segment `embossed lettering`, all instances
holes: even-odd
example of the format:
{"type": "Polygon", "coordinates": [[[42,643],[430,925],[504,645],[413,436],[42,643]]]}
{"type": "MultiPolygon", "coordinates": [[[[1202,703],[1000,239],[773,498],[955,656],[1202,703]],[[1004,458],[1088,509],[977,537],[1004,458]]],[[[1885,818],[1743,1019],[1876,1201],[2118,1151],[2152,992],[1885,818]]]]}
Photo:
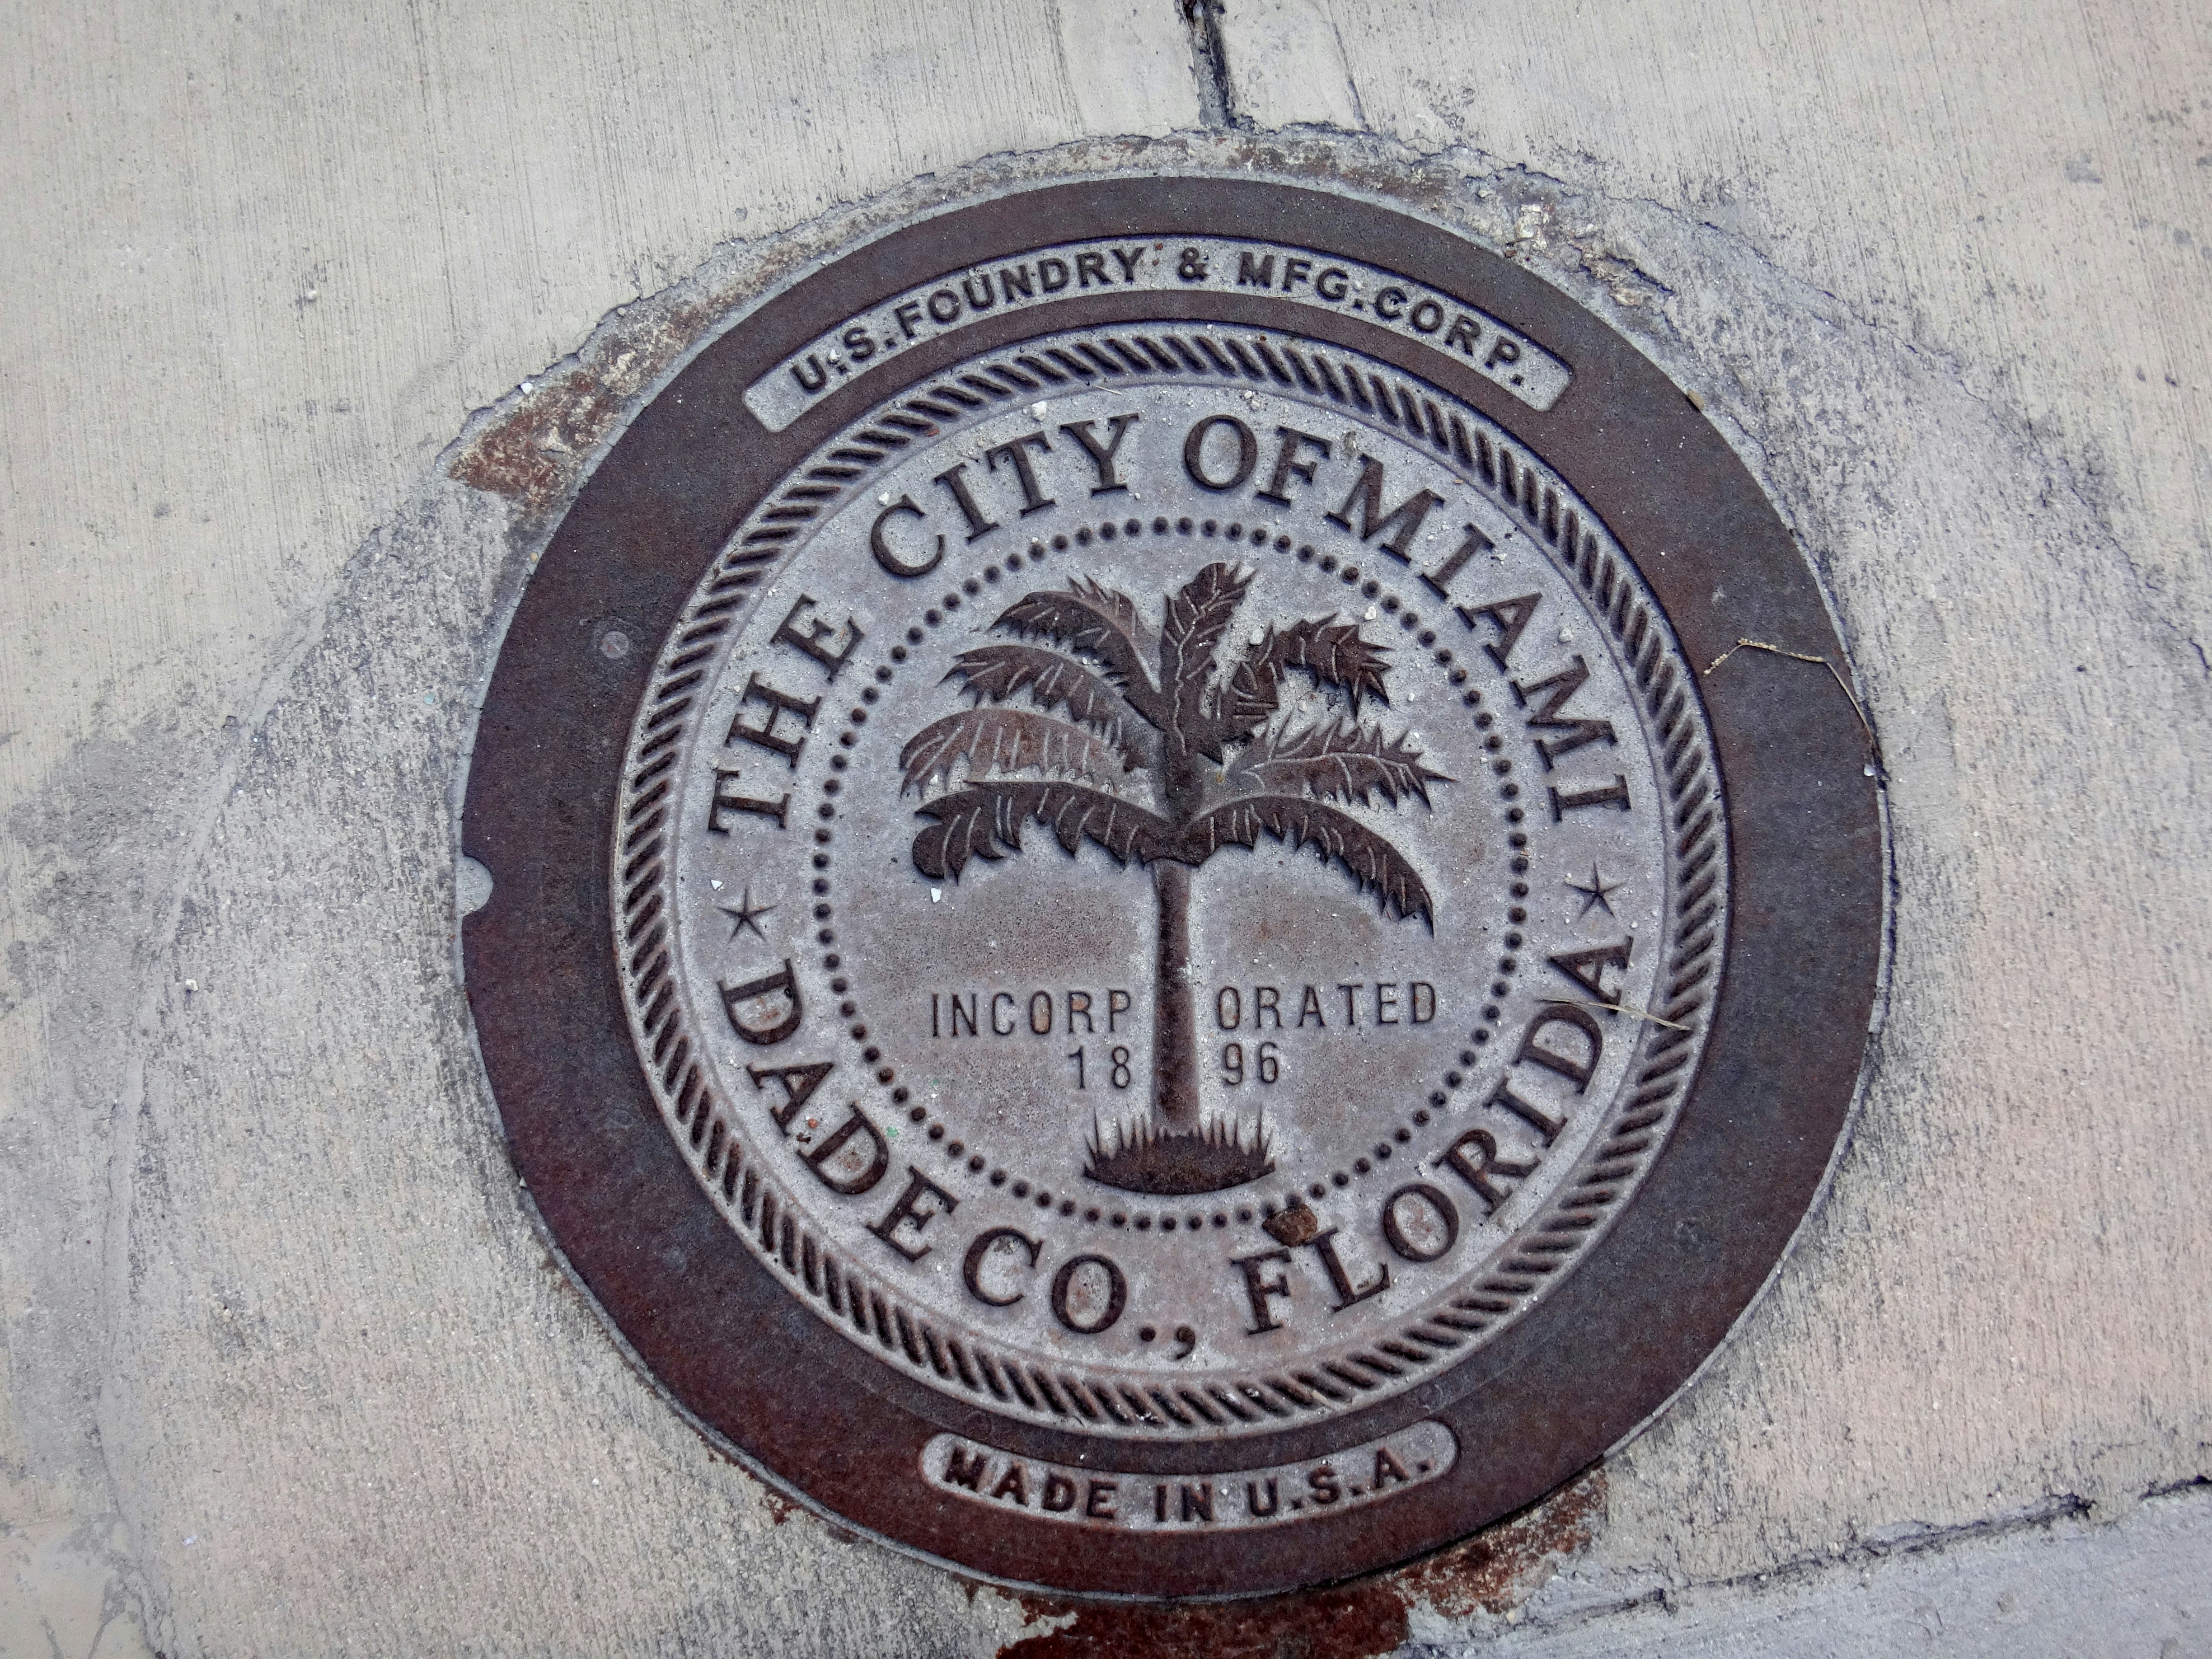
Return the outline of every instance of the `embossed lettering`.
{"type": "Polygon", "coordinates": [[[1268,483],[1255,492],[1255,498],[1285,506],[1291,505],[1291,498],[1284,492],[1287,483],[1294,477],[1308,483],[1313,483],[1319,460],[1329,459],[1333,452],[1329,441],[1285,426],[1275,428],[1280,445],[1268,483]],[[1302,460],[1296,459],[1302,446],[1316,451],[1315,459],[1302,460]]]}
{"type": "Polygon", "coordinates": [[[1632,809],[1626,776],[1617,773],[1612,784],[1582,792],[1564,792],[1555,786],[1549,790],[1553,821],[1562,821],[1566,811],[1580,808],[1616,806],[1625,811],[1632,809]]]}
{"type": "Polygon", "coordinates": [[[1484,1103],[1486,1106],[1508,1111],[1522,1118],[1540,1133],[1547,1145],[1554,1140],[1564,1125],[1564,1121],[1553,1116],[1515,1093],[1506,1080],[1501,1079],[1484,1103]]]}
{"type": "Polygon", "coordinates": [[[843,1123],[802,1158],[827,1188],[842,1196],[857,1196],[874,1188],[888,1168],[889,1152],[884,1136],[854,1103],[843,1123]],[[857,1133],[867,1137],[867,1160],[862,1169],[839,1173],[832,1170],[833,1163],[857,1133]]]}
{"type": "Polygon", "coordinates": [[[1240,250],[1237,281],[1240,285],[1273,288],[1274,278],[1274,256],[1271,254],[1257,258],[1250,252],[1240,250]]]}
{"type": "Polygon", "coordinates": [[[1534,1163],[1519,1163],[1501,1158],[1495,1139],[1487,1130],[1474,1128],[1464,1132],[1452,1142],[1437,1161],[1439,1167],[1450,1169],[1485,1201],[1489,1212],[1505,1202],[1510,1194],[1497,1187],[1493,1176],[1518,1179],[1534,1172],[1534,1163]]]}
{"type": "Polygon", "coordinates": [[[1459,1235],[1459,1218],[1455,1208],[1443,1192],[1427,1183],[1415,1182],[1400,1187],[1385,1200],[1381,1211],[1382,1229],[1391,1249],[1408,1262],[1426,1263],[1437,1260],[1450,1251],[1459,1235]],[[1440,1243],[1408,1232],[1398,1210],[1401,1201],[1418,1200],[1432,1212],[1435,1218],[1431,1232],[1442,1235],[1440,1243]]]}
{"type": "Polygon", "coordinates": [[[718,984],[727,1018],[734,1032],[745,1042],[758,1046],[772,1046],[787,1039],[798,1030],[802,1019],[801,1001],[790,960],[786,958],[779,972],[741,985],[718,984]],[[762,1024],[750,1024],[739,1018],[739,1008],[757,1001],[772,1002],[780,997],[788,1004],[784,1012],[762,1024]]]}
{"type": "Polygon", "coordinates": [[[1634,941],[1632,936],[1614,944],[1553,954],[1547,957],[1550,964],[1600,1000],[1607,1003],[1615,1000],[1601,983],[1604,969],[1607,965],[1625,973],[1631,959],[1634,941]]]}
{"type": "Polygon", "coordinates": [[[1109,417],[1109,441],[1102,446],[1092,430],[1095,422],[1090,420],[1061,424],[1060,430],[1073,439],[1089,457],[1097,471],[1099,483],[1090,490],[1092,496],[1127,492],[1128,486],[1120,479],[1115,465],[1115,457],[1130,428],[1139,419],[1137,413],[1126,413],[1109,417]]]}
{"type": "Polygon", "coordinates": [[[1289,1249],[1279,1248],[1231,1260],[1240,1271],[1252,1311],[1253,1323],[1246,1334],[1255,1335],[1281,1328],[1281,1322],[1273,1317],[1268,1298],[1274,1296],[1288,1299],[1291,1293],[1285,1273],[1279,1272],[1271,1279],[1263,1275],[1267,1264],[1278,1263],[1286,1267],[1291,1259],[1289,1249]]]}
{"type": "Polygon", "coordinates": [[[971,543],[1000,527],[999,523],[986,518],[975,501],[965,477],[967,464],[963,462],[937,475],[933,481],[947,490],[953,497],[969,528],[967,540],[971,543]]]}
{"type": "Polygon", "coordinates": [[[1541,694],[1544,700],[1526,722],[1528,728],[1565,732],[1566,736],[1556,739],[1540,738],[1534,742],[1549,770],[1562,756],[1597,740],[1612,746],[1618,741],[1613,726],[1607,720],[1564,714],[1565,705],[1591,676],[1583,656],[1576,654],[1569,668],[1529,686],[1516,681],[1510,683],[1518,702],[1525,708],[1541,694]]]}
{"type": "Polygon", "coordinates": [[[1482,531],[1472,523],[1464,525],[1465,538],[1460,545],[1434,573],[1424,573],[1419,579],[1440,600],[1449,599],[1449,584],[1476,553],[1493,550],[1495,545],[1482,531]]]}
{"type": "Polygon", "coordinates": [[[786,815],[792,796],[787,793],[775,801],[737,794],[729,787],[743,776],[740,770],[716,768],[714,790],[708,805],[707,827],[710,833],[726,836],[731,833],[725,820],[729,813],[742,812],[771,818],[779,829],[786,828],[786,815]]]}
{"type": "Polygon", "coordinates": [[[1391,1281],[1388,1263],[1377,1263],[1374,1276],[1366,1285],[1355,1287],[1340,1257],[1334,1241],[1341,1230],[1329,1227],[1308,1241],[1310,1247],[1315,1249],[1338,1297],[1333,1311],[1340,1312],[1387,1289],[1391,1281]]]}
{"type": "Polygon", "coordinates": [[[1498,631],[1497,639],[1484,643],[1485,651],[1502,671],[1509,667],[1511,653],[1535,614],[1541,602],[1541,595],[1533,593],[1478,606],[1455,606],[1455,611],[1471,631],[1478,627],[1477,617],[1486,618],[1498,631]]]}
{"type": "Polygon", "coordinates": [[[747,1073],[757,1091],[763,1088],[770,1078],[781,1082],[786,1092],[786,1101],[781,1106],[770,1108],[771,1115],[778,1126],[787,1133],[791,1121],[834,1068],[834,1061],[775,1067],[746,1068],[747,1073]]]}
{"type": "Polygon", "coordinates": [[[902,559],[889,544],[886,534],[886,522],[896,514],[921,519],[927,516],[908,495],[904,496],[884,508],[875,519],[870,534],[871,550],[878,565],[891,575],[905,579],[919,578],[934,569],[945,556],[945,544],[942,533],[937,536],[933,554],[926,560],[916,562],[902,559]]]}
{"type": "Polygon", "coordinates": [[[905,1190],[884,1218],[870,1226],[869,1231],[911,1263],[931,1253],[932,1246],[926,1244],[910,1247],[897,1237],[900,1228],[910,1226],[918,1237],[929,1220],[957,1209],[958,1200],[928,1178],[918,1169],[909,1164],[909,1180],[905,1190]],[[933,1199],[942,1206],[942,1209],[923,1209],[924,1201],[933,1199]]]}
{"type": "Polygon", "coordinates": [[[1082,1335],[1099,1334],[1110,1328],[1120,1319],[1127,1302],[1127,1283],[1121,1269],[1108,1257],[1090,1252],[1070,1258],[1055,1273],[1050,1295],[1053,1315],[1063,1328],[1082,1335]],[[1103,1307],[1094,1288],[1078,1282],[1079,1271],[1095,1267],[1106,1279],[1103,1307]],[[1085,1320],[1077,1318],[1079,1312],[1091,1316],[1085,1320]]]}
{"type": "Polygon", "coordinates": [[[971,1456],[963,1446],[955,1443],[949,1448],[945,1468],[940,1478],[947,1483],[963,1486],[970,1491],[977,1491],[988,1466],[988,1455],[979,1451],[971,1456]]]}
{"type": "Polygon", "coordinates": [[[1042,433],[1027,433],[983,452],[988,471],[995,472],[1002,458],[1012,466],[1024,501],[1019,515],[1025,516],[1056,505],[1054,498],[1041,495],[1034,462],[1028,452],[1032,446],[1040,453],[1050,453],[1049,441],[1042,433]]]}
{"type": "Polygon", "coordinates": [[[1328,520],[1348,531],[1354,530],[1348,515],[1356,502],[1360,508],[1360,524],[1355,533],[1363,542],[1382,536],[1381,548],[1402,562],[1410,562],[1409,547],[1431,509],[1443,502],[1443,497],[1425,488],[1417,490],[1386,515],[1382,509],[1384,464],[1371,457],[1363,457],[1361,475],[1337,510],[1326,515],[1328,520]]]}
{"type": "Polygon", "coordinates": [[[1198,486],[1218,494],[1239,489],[1250,476],[1256,464],[1258,451],[1257,438],[1244,422],[1232,416],[1212,416],[1199,421],[1190,428],[1182,448],[1186,473],[1198,486]],[[1224,428],[1231,434],[1237,447],[1237,459],[1234,471],[1227,478],[1218,478],[1206,471],[1205,453],[1209,435],[1217,428],[1224,428]]]}
{"type": "Polygon", "coordinates": [[[831,652],[824,642],[836,637],[839,630],[818,619],[811,619],[804,634],[794,626],[801,611],[815,607],[817,603],[811,597],[801,596],[772,635],[770,642],[788,645],[818,663],[825,669],[827,679],[832,681],[865,636],[848,617],[844,626],[847,640],[842,652],[831,652]]]}
{"type": "Polygon", "coordinates": [[[976,1300],[994,1307],[1011,1306],[1023,1299],[1024,1292],[1018,1290],[1004,1296],[991,1295],[982,1286],[981,1275],[993,1249],[1005,1241],[1015,1243],[1025,1249],[1029,1267],[1035,1267],[1042,1248],[1042,1242],[1030,1237],[1014,1228],[1001,1226],[986,1230],[976,1237],[964,1256],[963,1273],[967,1290],[976,1300]]]}
{"type": "Polygon", "coordinates": [[[1586,1089],[1603,1049],[1601,1030],[1594,1016],[1585,1009],[1571,1004],[1553,1004],[1542,1010],[1525,1030],[1515,1061],[1538,1064],[1573,1082],[1578,1093],[1586,1089]],[[1589,1046],[1587,1056],[1580,1060],[1537,1042],[1539,1034],[1554,1025],[1566,1025],[1585,1036],[1589,1046]]]}
{"type": "Polygon", "coordinates": [[[810,728],[821,701],[799,699],[758,681],[757,673],[751,673],[740,699],[739,712],[733,717],[725,740],[725,746],[743,740],[784,757],[795,771],[805,740],[805,736],[779,736],[775,730],[777,722],[787,714],[799,717],[804,726],[810,728]],[[758,726],[748,726],[744,724],[744,704],[757,702],[767,706],[770,712],[758,726]]]}

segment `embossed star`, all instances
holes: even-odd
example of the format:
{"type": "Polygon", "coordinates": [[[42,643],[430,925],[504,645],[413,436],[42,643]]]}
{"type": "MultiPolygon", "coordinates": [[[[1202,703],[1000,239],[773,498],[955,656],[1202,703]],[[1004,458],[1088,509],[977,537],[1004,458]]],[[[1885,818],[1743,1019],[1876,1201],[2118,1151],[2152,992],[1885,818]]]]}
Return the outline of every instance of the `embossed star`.
{"type": "Polygon", "coordinates": [[[1571,890],[1583,896],[1584,902],[1577,918],[1586,915],[1592,908],[1601,908],[1608,916],[1614,915],[1608,901],[1610,893],[1620,890],[1621,883],[1607,884],[1594,862],[1591,883],[1587,886],[1570,881],[1565,883],[1571,890]]]}
{"type": "Polygon", "coordinates": [[[748,927],[766,943],[766,937],[757,921],[758,917],[772,913],[777,907],[768,906],[757,908],[751,906],[749,884],[743,890],[739,907],[723,905],[718,907],[723,913],[734,920],[731,939],[733,942],[748,927]]]}

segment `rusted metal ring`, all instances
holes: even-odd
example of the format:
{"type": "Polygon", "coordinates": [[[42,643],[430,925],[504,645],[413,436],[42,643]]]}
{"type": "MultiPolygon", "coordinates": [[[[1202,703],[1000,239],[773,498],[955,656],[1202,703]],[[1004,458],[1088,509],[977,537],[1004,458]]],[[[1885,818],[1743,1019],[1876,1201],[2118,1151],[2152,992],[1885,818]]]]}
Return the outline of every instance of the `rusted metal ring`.
{"type": "MultiPolygon", "coordinates": [[[[1133,1472],[1289,1468],[1395,1434],[1446,1433],[1457,1452],[1446,1472],[1357,1511],[1211,1534],[1047,1528],[949,1497],[915,1478],[924,1449],[948,1436],[1058,1467],[1097,1466],[1097,1438],[953,1399],[829,1329],[732,1231],[666,1129],[624,1011],[607,872],[623,795],[625,739],[653,681],[654,656],[596,648],[611,618],[639,641],[668,639],[714,560],[804,460],[886,393],[881,380],[836,384],[817,360],[818,393],[765,402],[757,390],[854,316],[1002,258],[1097,237],[1206,240],[1340,252],[1404,278],[1387,319],[1309,305],[1293,320],[1307,337],[1403,370],[1488,420],[1569,478],[1650,590],[1687,661],[1703,667],[1752,638],[1837,665],[1844,660],[1815,584],[1770,504],[1713,426],[1631,344],[1534,276],[1432,224],[1327,191],[1207,178],[1099,180],[1019,192],[919,221],[865,244],[736,321],[645,408],[586,484],[532,577],[503,646],[479,721],[463,816],[463,850],[492,872],[493,898],[464,924],[470,1006],[518,1170],[568,1261],[621,1334],[678,1401],[771,1480],[893,1543],[1006,1582],[1115,1595],[1232,1595],[1304,1585],[1405,1560],[1515,1510],[1572,1476],[1662,1404],[1710,1353],[1770,1273],[1815,1194],[1844,1123],[1860,1066],[1881,956],[1884,892],[1880,820],[1863,725],[1841,680],[1768,653],[1742,653],[1698,684],[1726,809],[1727,969],[1710,1006],[1708,1045],[1671,1133],[1632,1202],[1566,1279],[1496,1340],[1344,1424],[1288,1425],[1233,1444],[1117,1443],[1112,1468],[1133,1472]],[[1526,355],[1455,365],[1423,338],[1423,293],[1464,300],[1526,355]]],[[[976,356],[1056,331],[1193,322],[1277,331],[1288,325],[1282,301],[1235,289],[1118,291],[1103,283],[1027,309],[1009,307],[904,346],[895,385],[915,386],[976,356]]]]}

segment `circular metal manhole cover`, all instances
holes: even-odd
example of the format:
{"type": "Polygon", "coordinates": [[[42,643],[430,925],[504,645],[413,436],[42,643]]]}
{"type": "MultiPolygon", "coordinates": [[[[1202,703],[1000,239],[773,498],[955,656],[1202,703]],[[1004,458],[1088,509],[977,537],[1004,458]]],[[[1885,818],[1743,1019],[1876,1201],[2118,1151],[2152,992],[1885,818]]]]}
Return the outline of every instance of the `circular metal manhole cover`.
{"type": "Polygon", "coordinates": [[[1425,222],[1315,190],[1182,178],[1064,185],[936,216],[864,244],[734,322],[643,412],[587,483],[526,590],[482,713],[463,829],[494,896],[465,925],[470,1000],[520,1169],[561,1247],[627,1340],[687,1409],[791,1490],[888,1539],[1004,1580],[1115,1595],[1236,1594],[1312,1583],[1406,1559],[1529,1502],[1601,1455],[1691,1374],[1770,1271],[1816,1188],[1849,1107],[1877,971],[1882,891],[1878,819],[1860,723],[1839,678],[1766,652],[1699,672],[1746,636],[1841,663],[1817,590],[1771,508],[1715,431],[1632,346],[1522,270],[1425,222]]]}

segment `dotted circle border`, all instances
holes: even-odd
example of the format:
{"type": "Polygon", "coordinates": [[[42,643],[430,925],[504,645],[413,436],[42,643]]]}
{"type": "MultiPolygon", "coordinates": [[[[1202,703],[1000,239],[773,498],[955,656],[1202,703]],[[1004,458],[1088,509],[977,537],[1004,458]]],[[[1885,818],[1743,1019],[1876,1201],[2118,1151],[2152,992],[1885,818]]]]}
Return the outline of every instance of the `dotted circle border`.
{"type": "Polygon", "coordinates": [[[612,859],[620,976],[637,1052],[668,1122],[706,1190],[759,1255],[837,1320],[933,1384],[963,1387],[981,1402],[1060,1427],[1178,1433],[1271,1427],[1351,1407],[1451,1360],[1522,1311],[1604,1233],[1614,1204],[1664,1137],[1692,1075],[1719,967],[1727,892],[1724,818],[1701,708],[1662,613],[1640,593],[1632,567],[1540,461],[1447,395],[1334,347],[1282,334],[1110,329],[1079,331],[977,358],[879,406],[769,500],[716,559],[670,637],[634,725],[612,859]],[[1560,1190],[1516,1231],[1487,1272],[1446,1304],[1359,1349],[1273,1374],[1202,1384],[1082,1377],[946,1334],[840,1258],[781,1200],[706,1077],[678,1009],[665,890],[669,799],[684,717],[702,693],[710,658],[785,545],[873,466],[956,421],[1051,391],[1196,375],[1288,388],[1357,410],[1455,462],[1527,526],[1615,636],[1652,729],[1669,830],[1671,939],[1662,1000],[1613,1111],[1560,1190]]]}

